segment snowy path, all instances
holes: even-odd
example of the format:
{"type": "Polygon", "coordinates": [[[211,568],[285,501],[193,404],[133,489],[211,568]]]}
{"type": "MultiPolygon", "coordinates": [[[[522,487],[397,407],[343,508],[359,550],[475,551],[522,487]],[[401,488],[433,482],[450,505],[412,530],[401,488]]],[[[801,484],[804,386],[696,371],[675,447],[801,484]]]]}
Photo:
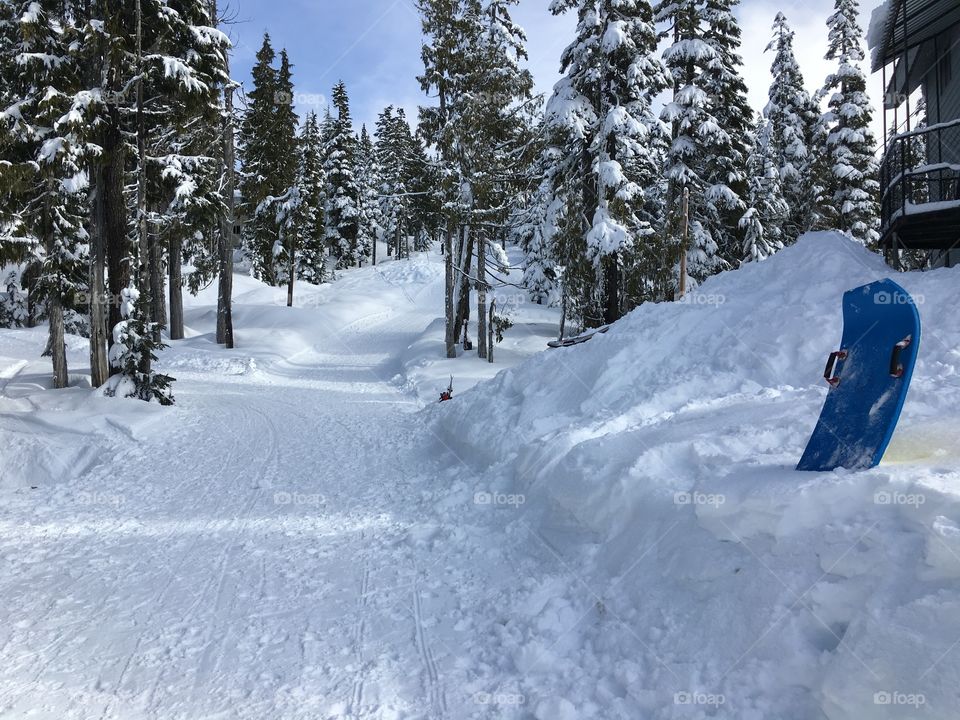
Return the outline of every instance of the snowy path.
{"type": "Polygon", "coordinates": [[[0,611],[0,715],[61,718],[435,718],[497,715],[473,697],[477,672],[467,657],[482,651],[483,633],[462,634],[475,603],[491,603],[488,570],[499,565],[499,553],[476,550],[484,534],[445,524],[434,507],[448,458],[424,458],[422,437],[429,432],[413,413],[419,406],[388,382],[395,370],[392,352],[410,342],[427,323],[412,307],[406,315],[392,311],[374,312],[286,359],[256,360],[254,371],[231,377],[190,370],[194,357],[210,353],[196,345],[178,351],[178,405],[135,444],[119,436],[100,455],[100,462],[67,487],[18,495],[0,516],[0,596],[17,600],[0,611]]]}

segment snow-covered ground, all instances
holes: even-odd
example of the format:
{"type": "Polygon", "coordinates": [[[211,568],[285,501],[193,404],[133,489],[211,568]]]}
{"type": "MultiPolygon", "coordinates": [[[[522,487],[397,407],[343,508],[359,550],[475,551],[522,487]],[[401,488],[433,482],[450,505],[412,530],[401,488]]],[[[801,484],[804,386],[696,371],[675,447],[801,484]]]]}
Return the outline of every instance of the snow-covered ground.
{"type": "MultiPolygon", "coordinates": [[[[502,294],[516,321],[491,366],[472,357],[441,360],[442,265],[437,254],[350,272],[331,285],[298,290],[297,308],[284,308],[285,293],[237,277],[237,349],[228,352],[212,343],[213,289],[189,303],[188,337],[163,353],[162,366],[177,378],[174,409],[101,398],[87,387],[47,392],[42,330],[0,331],[0,668],[0,718],[402,718],[846,720],[955,717],[960,694],[960,317],[953,311],[960,271],[944,270],[895,278],[917,297],[924,325],[920,359],[899,429],[881,467],[866,472],[798,473],[793,470],[823,401],[822,363],[840,338],[840,296],[845,289],[890,274],[879,259],[837,236],[819,233],[767,262],[712,279],[685,302],[641,307],[606,334],[578,347],[540,352],[555,332],[556,313],[502,294]],[[455,400],[434,402],[454,374],[455,400]],[[511,365],[491,382],[467,388],[511,365]]],[[[71,338],[72,367],[84,368],[85,343],[71,338]]]]}

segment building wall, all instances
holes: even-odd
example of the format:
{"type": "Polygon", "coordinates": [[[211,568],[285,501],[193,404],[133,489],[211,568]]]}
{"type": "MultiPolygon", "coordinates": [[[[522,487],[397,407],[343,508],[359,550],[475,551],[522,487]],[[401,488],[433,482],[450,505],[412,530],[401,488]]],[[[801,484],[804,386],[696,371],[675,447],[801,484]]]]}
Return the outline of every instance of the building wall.
{"type": "MultiPolygon", "coordinates": [[[[935,42],[936,50],[939,55],[934,61],[919,68],[924,78],[923,86],[927,107],[928,124],[935,124],[960,119],[960,23],[938,36],[935,42]]],[[[933,45],[932,39],[928,44],[933,45]]]]}
{"type": "MultiPolygon", "coordinates": [[[[926,102],[927,125],[935,125],[960,120],[960,23],[924,44],[925,60],[917,70],[923,77],[921,84],[926,102]]],[[[931,164],[941,164],[960,165],[960,124],[927,136],[927,161],[931,164]]],[[[956,200],[960,189],[956,178],[944,183],[931,183],[928,189],[930,201],[956,200]]],[[[956,263],[955,258],[951,258],[951,265],[956,263]]],[[[948,170],[948,178],[953,174],[948,170]]]]}

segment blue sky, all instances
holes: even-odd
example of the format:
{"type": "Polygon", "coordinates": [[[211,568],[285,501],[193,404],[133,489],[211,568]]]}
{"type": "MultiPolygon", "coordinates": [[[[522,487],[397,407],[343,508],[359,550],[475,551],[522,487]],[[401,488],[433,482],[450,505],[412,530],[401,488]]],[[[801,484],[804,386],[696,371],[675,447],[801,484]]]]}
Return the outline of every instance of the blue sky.
{"type": "MultiPolygon", "coordinates": [[[[228,30],[235,43],[232,74],[249,88],[250,71],[264,31],[270,32],[275,49],[286,48],[294,65],[294,77],[301,113],[315,103],[324,104],[334,83],[342,78],[348,87],[355,123],[372,125],[379,111],[388,104],[404,107],[410,117],[415,118],[417,105],[426,101],[415,78],[422,68],[420,58],[420,26],[413,0],[220,0],[236,19],[228,30]]],[[[797,33],[797,52],[809,89],[817,89],[831,66],[822,59],[826,49],[825,21],[832,10],[833,0],[744,0],[738,13],[744,32],[744,71],[754,108],[762,109],[769,84],[770,55],[763,52],[775,14],[783,10],[797,33]]],[[[560,53],[570,40],[575,20],[571,17],[552,17],[547,9],[548,0],[521,0],[514,17],[527,30],[531,68],[539,90],[548,94],[558,75],[560,53]]],[[[867,28],[870,12],[881,0],[862,0],[862,25],[867,28]]],[[[878,77],[872,77],[869,87],[876,107],[882,91],[878,77]]]]}

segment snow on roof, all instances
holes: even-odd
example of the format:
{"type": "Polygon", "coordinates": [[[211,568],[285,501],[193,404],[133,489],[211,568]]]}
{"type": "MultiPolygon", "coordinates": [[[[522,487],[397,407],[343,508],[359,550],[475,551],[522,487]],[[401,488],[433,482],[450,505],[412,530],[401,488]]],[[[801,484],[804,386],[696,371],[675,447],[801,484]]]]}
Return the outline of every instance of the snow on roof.
{"type": "Polygon", "coordinates": [[[878,70],[882,59],[882,51],[889,24],[893,15],[893,6],[899,0],[885,0],[882,4],[873,10],[868,27],[867,40],[868,45],[871,50],[871,65],[874,72],[878,70]]]}

